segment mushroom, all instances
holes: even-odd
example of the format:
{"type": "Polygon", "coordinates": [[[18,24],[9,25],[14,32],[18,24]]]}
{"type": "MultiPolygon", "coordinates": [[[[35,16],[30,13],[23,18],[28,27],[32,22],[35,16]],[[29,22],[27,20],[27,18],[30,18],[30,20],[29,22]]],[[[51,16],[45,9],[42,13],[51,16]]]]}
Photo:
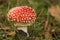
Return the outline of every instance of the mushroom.
{"type": "Polygon", "coordinates": [[[27,36],[29,36],[28,32],[27,31],[27,26],[31,25],[33,22],[34,24],[34,22],[36,18],[36,14],[34,10],[35,9],[30,8],[32,7],[25,6],[21,6],[19,7],[15,7],[9,10],[8,14],[7,15],[9,21],[11,21],[15,22],[14,25],[15,26],[17,27],[17,30],[22,30],[27,33],[27,36]]]}

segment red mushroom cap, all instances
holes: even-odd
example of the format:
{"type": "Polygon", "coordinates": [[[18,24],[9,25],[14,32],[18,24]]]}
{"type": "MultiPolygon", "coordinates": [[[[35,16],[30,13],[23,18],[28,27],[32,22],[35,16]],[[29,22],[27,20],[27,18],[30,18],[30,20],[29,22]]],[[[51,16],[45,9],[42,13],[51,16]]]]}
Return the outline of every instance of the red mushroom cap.
{"type": "Polygon", "coordinates": [[[16,22],[29,23],[35,20],[36,16],[36,14],[34,10],[35,9],[30,8],[32,7],[25,6],[21,6],[19,7],[15,7],[10,10],[9,11],[7,15],[9,20],[12,21],[16,22]]]}

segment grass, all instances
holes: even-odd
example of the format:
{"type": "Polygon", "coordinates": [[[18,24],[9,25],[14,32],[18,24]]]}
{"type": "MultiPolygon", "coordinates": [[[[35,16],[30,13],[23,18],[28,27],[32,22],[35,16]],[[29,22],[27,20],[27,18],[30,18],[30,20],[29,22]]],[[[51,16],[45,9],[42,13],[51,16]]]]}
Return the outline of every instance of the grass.
{"type": "MultiPolygon", "coordinates": [[[[30,26],[28,26],[28,31],[30,36],[29,37],[23,36],[18,33],[17,32],[15,36],[10,36],[10,37],[7,37],[7,35],[6,35],[6,31],[3,30],[0,30],[0,39],[3,40],[5,39],[5,40],[53,40],[54,39],[54,40],[60,40],[60,36],[59,35],[60,35],[60,30],[57,29],[60,29],[60,25],[59,25],[60,23],[58,23],[58,21],[55,20],[55,18],[51,16],[48,12],[48,8],[51,4],[49,3],[49,1],[46,0],[44,1],[43,0],[9,0],[8,1],[6,0],[5,2],[2,3],[2,4],[0,4],[0,18],[1,20],[0,20],[0,27],[9,27],[12,28],[13,30],[15,29],[13,29],[13,22],[11,22],[7,20],[7,16],[6,15],[7,15],[7,13],[8,13],[9,9],[13,8],[13,7],[16,7],[16,6],[24,6],[25,5],[29,6],[35,9],[36,13],[37,16],[36,17],[35,23],[30,26]],[[52,30],[55,30],[52,32],[52,30]],[[55,31],[56,30],[56,31],[55,31]],[[57,30],[58,30],[58,31],[57,30]],[[57,31],[57,32],[56,32],[57,31]]],[[[56,5],[54,4],[56,2],[52,3],[53,5],[56,5]]],[[[10,31],[13,31],[10,29],[10,31]]]]}

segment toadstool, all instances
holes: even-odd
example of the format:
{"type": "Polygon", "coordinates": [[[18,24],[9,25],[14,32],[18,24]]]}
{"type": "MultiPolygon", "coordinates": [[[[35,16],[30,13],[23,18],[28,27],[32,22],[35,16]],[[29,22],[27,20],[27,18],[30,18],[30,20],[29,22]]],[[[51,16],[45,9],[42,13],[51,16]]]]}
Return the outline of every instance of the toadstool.
{"type": "Polygon", "coordinates": [[[36,14],[34,10],[35,9],[30,8],[32,7],[25,6],[21,6],[19,7],[15,7],[9,10],[9,11],[7,15],[9,21],[11,21],[15,22],[14,25],[15,26],[17,27],[17,30],[22,30],[27,33],[28,36],[27,27],[27,26],[31,25],[33,22],[34,24],[34,22],[36,18],[36,14]]]}

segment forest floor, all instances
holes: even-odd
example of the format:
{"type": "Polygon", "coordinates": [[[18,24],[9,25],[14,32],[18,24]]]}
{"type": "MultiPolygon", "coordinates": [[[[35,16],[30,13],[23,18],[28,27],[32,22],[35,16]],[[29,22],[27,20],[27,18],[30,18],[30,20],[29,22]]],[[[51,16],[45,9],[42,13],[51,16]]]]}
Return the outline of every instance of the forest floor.
{"type": "MultiPolygon", "coordinates": [[[[46,1],[42,1],[42,0],[0,0],[0,40],[60,40],[60,11],[59,10],[60,10],[60,6],[58,5],[56,6],[56,5],[51,5],[51,6],[49,6],[49,2],[46,0],[46,1]],[[29,33],[29,37],[26,36],[24,36],[25,34],[21,34],[19,32],[15,31],[15,26],[13,25],[14,23],[7,20],[7,14],[10,9],[17,6],[29,6],[32,7],[33,9],[35,9],[36,12],[36,20],[35,20],[35,23],[32,24],[31,26],[28,26],[28,33],[29,33]],[[9,35],[5,34],[8,33],[9,35]]],[[[55,0],[54,3],[55,3],[55,1],[56,1],[56,3],[58,3],[58,1],[55,0]]],[[[53,3],[53,1],[51,1],[53,3]]]]}

